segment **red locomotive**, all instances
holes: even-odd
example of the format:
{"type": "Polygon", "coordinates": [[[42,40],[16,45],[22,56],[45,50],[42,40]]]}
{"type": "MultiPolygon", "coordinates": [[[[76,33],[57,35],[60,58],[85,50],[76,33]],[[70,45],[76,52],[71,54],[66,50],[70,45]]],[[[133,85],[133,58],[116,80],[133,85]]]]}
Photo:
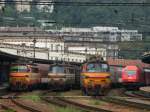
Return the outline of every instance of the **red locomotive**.
{"type": "Polygon", "coordinates": [[[141,71],[143,71],[140,67],[134,66],[126,66],[126,67],[122,69],[122,77],[121,75],[122,79],[122,84],[128,86],[128,85],[132,86],[130,85],[135,86],[140,86],[144,85],[145,79],[144,81],[145,78],[144,73],[141,71]]]}
{"type": "Polygon", "coordinates": [[[116,87],[122,87],[122,85],[126,85],[126,87],[137,87],[145,85],[150,85],[150,64],[147,64],[143,63],[139,60],[135,60],[119,59],[108,59],[108,62],[110,66],[110,70],[111,74],[112,85],[114,85],[116,87]]]}

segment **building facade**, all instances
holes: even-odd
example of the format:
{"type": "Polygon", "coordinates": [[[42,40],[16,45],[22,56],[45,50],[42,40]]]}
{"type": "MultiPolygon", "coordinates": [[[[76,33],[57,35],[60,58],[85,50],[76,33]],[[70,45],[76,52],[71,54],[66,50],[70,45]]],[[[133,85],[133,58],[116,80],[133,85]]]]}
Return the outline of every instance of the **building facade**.
{"type": "Polygon", "coordinates": [[[39,28],[31,27],[5,27],[1,27],[0,30],[1,31],[0,35],[0,39],[1,43],[14,44],[25,46],[30,46],[40,48],[47,48],[52,52],[69,53],[83,54],[87,55],[89,54],[94,55],[98,54],[104,57],[109,57],[118,58],[119,47],[118,44],[110,44],[109,42],[131,41],[142,40],[142,34],[139,34],[138,31],[134,30],[120,30],[116,27],[103,27],[83,28],[63,28],[60,30],[52,30],[48,32],[46,32],[39,28]]]}
{"type": "Polygon", "coordinates": [[[30,12],[31,8],[30,2],[32,2],[32,0],[19,0],[16,4],[16,10],[20,12],[21,12],[25,11],[30,12]]]}
{"type": "Polygon", "coordinates": [[[2,9],[5,5],[5,0],[0,0],[0,2],[2,2],[0,5],[0,10],[2,10],[2,9]]]}

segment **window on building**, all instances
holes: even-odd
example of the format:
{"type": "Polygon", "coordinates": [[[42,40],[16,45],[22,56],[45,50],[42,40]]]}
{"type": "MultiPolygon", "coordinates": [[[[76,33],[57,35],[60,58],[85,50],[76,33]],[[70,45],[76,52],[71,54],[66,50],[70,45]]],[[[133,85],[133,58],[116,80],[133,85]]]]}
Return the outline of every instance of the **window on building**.
{"type": "Polygon", "coordinates": [[[55,60],[58,60],[58,57],[55,57],[55,60]]]}
{"type": "Polygon", "coordinates": [[[52,43],[50,47],[51,51],[53,51],[53,45],[52,43]]]}

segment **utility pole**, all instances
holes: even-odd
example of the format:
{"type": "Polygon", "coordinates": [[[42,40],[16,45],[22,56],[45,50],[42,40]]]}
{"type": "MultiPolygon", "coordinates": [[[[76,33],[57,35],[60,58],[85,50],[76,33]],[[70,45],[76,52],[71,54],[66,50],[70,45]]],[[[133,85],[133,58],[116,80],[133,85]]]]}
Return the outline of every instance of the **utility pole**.
{"type": "Polygon", "coordinates": [[[34,37],[33,42],[32,40],[34,47],[33,45],[34,49],[33,47],[34,54],[33,58],[34,56],[34,62],[35,60],[35,49],[36,45],[35,47],[37,40],[36,42],[35,35],[35,31],[36,29],[34,27],[34,37]]]}
{"type": "Polygon", "coordinates": [[[32,40],[34,47],[33,45],[34,49],[34,62],[35,60],[35,46],[37,41],[36,40],[34,36],[33,42],[32,40]]]}

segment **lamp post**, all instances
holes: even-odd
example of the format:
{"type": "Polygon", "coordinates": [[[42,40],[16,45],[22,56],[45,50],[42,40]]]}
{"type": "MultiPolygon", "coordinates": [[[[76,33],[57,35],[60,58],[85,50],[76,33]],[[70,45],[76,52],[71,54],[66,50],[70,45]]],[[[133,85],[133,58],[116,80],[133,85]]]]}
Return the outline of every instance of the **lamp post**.
{"type": "Polygon", "coordinates": [[[35,36],[32,42],[33,42],[33,56],[35,62],[35,45],[37,41],[36,42],[35,36]]]}
{"type": "Polygon", "coordinates": [[[33,61],[35,61],[35,51],[36,43],[37,41],[35,37],[36,29],[34,25],[33,26],[33,35],[34,37],[32,43],[33,41],[33,61]]]}
{"type": "Polygon", "coordinates": [[[87,62],[87,47],[85,50],[85,56],[87,62]]]}
{"type": "Polygon", "coordinates": [[[33,42],[32,40],[34,47],[33,45],[34,49],[34,62],[35,60],[35,46],[37,41],[36,40],[34,36],[33,42]]]}

